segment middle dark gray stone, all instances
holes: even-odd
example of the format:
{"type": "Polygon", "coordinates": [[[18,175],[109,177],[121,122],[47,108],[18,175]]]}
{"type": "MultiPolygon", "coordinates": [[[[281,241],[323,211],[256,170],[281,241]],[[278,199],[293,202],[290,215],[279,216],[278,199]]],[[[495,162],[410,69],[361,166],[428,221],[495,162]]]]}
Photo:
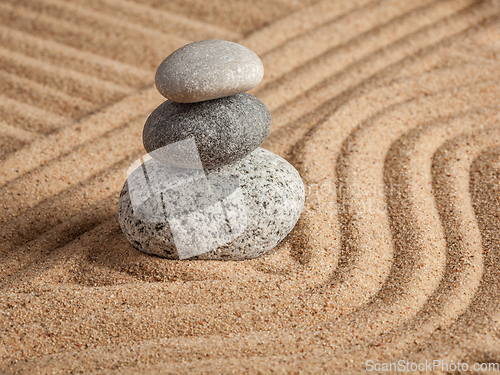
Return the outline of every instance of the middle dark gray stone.
{"type": "Polygon", "coordinates": [[[183,155],[179,152],[176,157],[172,157],[172,153],[163,153],[162,148],[177,142],[193,137],[204,169],[209,169],[229,164],[243,158],[257,148],[265,139],[269,132],[271,124],[271,116],[266,106],[260,100],[249,94],[243,93],[232,96],[196,103],[179,103],[168,100],[163,103],[151,113],[145,124],[143,132],[143,143],[146,150],[154,158],[169,165],[180,167],[191,167],[184,161],[190,159],[190,155],[183,155]]]}

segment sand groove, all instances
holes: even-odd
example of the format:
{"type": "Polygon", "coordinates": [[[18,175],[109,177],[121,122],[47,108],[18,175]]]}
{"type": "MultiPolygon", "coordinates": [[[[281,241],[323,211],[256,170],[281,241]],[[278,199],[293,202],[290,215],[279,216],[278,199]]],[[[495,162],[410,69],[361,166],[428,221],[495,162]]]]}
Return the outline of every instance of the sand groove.
{"type": "MultiPolygon", "coordinates": [[[[433,182],[429,173],[436,145],[453,136],[459,134],[473,123],[485,123],[484,128],[493,127],[498,120],[498,107],[488,113],[482,110],[461,114],[451,122],[441,120],[426,124],[415,129],[397,142],[392,155],[397,154],[401,161],[409,161],[399,168],[391,169],[389,173],[396,177],[400,172],[421,180],[425,175],[426,181],[414,181],[410,184],[390,185],[395,191],[389,194],[389,208],[393,212],[394,234],[401,234],[404,238],[396,238],[395,264],[387,282],[369,309],[376,313],[377,319],[386,325],[406,323],[400,334],[399,347],[404,342],[413,342],[416,338],[420,340],[438,327],[445,327],[468,307],[479,285],[483,271],[481,236],[471,212],[457,214],[458,218],[452,219],[452,210],[446,209],[443,200],[450,196],[461,197],[455,201],[468,209],[467,186],[460,194],[438,193],[437,207],[434,207],[432,189],[433,182]],[[459,231],[460,235],[451,233],[449,222],[454,222],[453,231],[459,231]],[[442,219],[446,218],[443,230],[437,216],[442,219]],[[430,205],[429,210],[421,210],[425,205],[430,205]],[[411,199],[413,188],[416,199],[411,199]],[[419,154],[428,154],[420,160],[419,154]],[[410,159],[405,155],[412,155],[410,165],[410,159]]],[[[439,176],[445,176],[449,185],[454,186],[449,177],[454,174],[439,168],[439,176]]],[[[460,168],[460,173],[468,170],[467,157],[462,164],[467,168],[460,168]]],[[[371,315],[365,311],[364,318],[371,315]]],[[[496,128],[489,135],[495,134],[496,128]]]]}
{"type": "Polygon", "coordinates": [[[50,133],[59,128],[71,122],[71,119],[59,115],[28,104],[22,101],[14,100],[4,95],[0,95],[0,113],[3,119],[18,128],[37,133],[45,134],[50,133]]]}
{"type": "MultiPolygon", "coordinates": [[[[472,207],[467,175],[476,172],[473,166],[476,158],[486,150],[498,147],[499,133],[497,113],[492,120],[492,126],[477,126],[474,132],[449,139],[433,156],[433,185],[435,189],[437,207],[444,226],[447,244],[447,264],[441,282],[420,312],[397,332],[397,345],[411,347],[424,342],[432,334],[439,340],[448,334],[454,337],[455,348],[451,357],[454,361],[466,359],[470,354],[464,355],[463,345],[472,345],[466,333],[472,325],[479,330],[484,330],[486,311],[491,314],[498,306],[497,301],[491,299],[492,291],[490,287],[499,288],[496,281],[487,286],[483,283],[491,278],[491,266],[497,261],[496,256],[488,251],[483,257],[484,233],[478,225],[472,207]],[[483,310],[488,305],[489,310],[483,310]]],[[[435,347],[436,354],[442,353],[442,348],[435,347]]],[[[390,350],[394,343],[383,350],[390,350]]],[[[465,120],[466,116],[462,116],[461,122],[465,120]]],[[[482,352],[478,356],[484,359],[482,352]]],[[[479,114],[475,113],[471,119],[479,114]]]]}
{"type": "MultiPolygon", "coordinates": [[[[354,257],[354,265],[344,266],[350,279],[371,281],[372,285],[360,285],[368,290],[376,291],[389,275],[389,268],[392,264],[393,250],[391,227],[385,206],[385,192],[396,194],[397,205],[403,205],[395,211],[403,220],[417,227],[404,230],[395,227],[395,234],[404,233],[407,237],[403,241],[405,247],[411,247],[411,240],[416,236],[417,248],[425,249],[429,254],[424,256],[431,262],[444,255],[444,239],[438,228],[437,215],[429,198],[431,187],[430,181],[410,184],[419,190],[413,194],[422,200],[411,199],[411,190],[407,192],[409,203],[405,203],[403,191],[390,191],[400,187],[396,183],[385,184],[383,180],[383,170],[388,149],[404,130],[408,129],[409,124],[400,120],[413,113],[411,123],[427,122],[432,115],[448,116],[458,108],[464,108],[475,103],[470,100],[471,92],[483,90],[477,83],[475,87],[458,88],[453,98],[447,98],[445,107],[439,99],[444,93],[439,93],[386,113],[353,132],[344,146],[345,154],[341,156],[338,169],[341,205],[346,207],[344,215],[350,218],[345,222],[346,248],[346,261],[354,257]],[[376,138],[378,147],[369,147],[365,152],[364,147],[376,138]],[[404,212],[407,206],[419,208],[411,213],[404,212]],[[430,236],[425,238],[426,228],[434,228],[430,236]],[[413,112],[417,105],[422,111],[418,113],[413,112]],[[422,196],[427,190],[427,196],[422,196]]],[[[427,277],[420,271],[420,276],[425,286],[416,284],[410,305],[418,310],[418,298],[427,299],[424,293],[427,288],[432,291],[432,281],[439,272],[439,264],[436,269],[431,269],[427,277]]],[[[419,166],[423,165],[417,152],[413,150],[412,159],[419,166]]],[[[393,170],[398,179],[411,168],[405,165],[403,171],[393,170]]],[[[361,290],[351,290],[347,289],[346,295],[352,293],[360,297],[366,294],[361,290]]],[[[424,152],[429,145],[429,140],[418,148],[418,152],[424,152]]],[[[494,100],[499,93],[493,90],[489,100],[494,100]]],[[[417,262],[414,267],[422,268],[426,266],[417,262]]],[[[478,95],[478,102],[483,103],[485,98],[478,95]]],[[[399,151],[397,160],[405,160],[399,151]]],[[[411,262],[411,257],[404,257],[405,261],[411,262]]],[[[341,281],[346,277],[338,275],[341,281]]]]}
{"type": "Polygon", "coordinates": [[[33,35],[0,25],[0,36],[3,46],[12,50],[21,52],[24,54],[42,61],[48,61],[53,64],[74,70],[106,80],[136,88],[142,88],[145,84],[150,84],[149,80],[151,75],[151,71],[145,70],[91,53],[76,49],[66,45],[33,35]]]}
{"type": "Polygon", "coordinates": [[[344,18],[326,24],[308,33],[303,34],[298,38],[264,55],[262,59],[266,69],[266,75],[257,92],[261,92],[266,89],[267,84],[304,65],[310,65],[311,61],[318,60],[329,51],[344,46],[351,47],[358,35],[365,36],[370,32],[391,23],[398,17],[404,17],[405,14],[410,13],[420,6],[425,6],[431,0],[423,0],[418,2],[404,3],[393,1],[387,1],[387,8],[378,7],[374,4],[349,14],[344,18]],[[354,33],[355,37],[350,39],[345,37],[354,33]],[[383,15],[381,9],[385,9],[383,15]],[[310,48],[314,42],[314,48],[310,48]],[[296,56],[293,60],[290,56],[296,56]],[[381,14],[377,14],[379,10],[381,14]]]}
{"type": "Polygon", "coordinates": [[[440,314],[440,320],[457,316],[467,307],[474,296],[474,292],[479,286],[483,272],[483,258],[482,237],[475,215],[470,195],[469,176],[472,171],[471,167],[475,159],[485,150],[492,147],[498,147],[500,140],[498,106],[490,111],[483,109],[479,115],[467,119],[475,125],[469,127],[470,132],[449,141],[442,146],[436,153],[433,160],[433,172],[436,200],[446,233],[448,248],[447,280],[442,281],[440,287],[446,290],[448,294],[442,293],[437,298],[443,299],[438,303],[445,314],[440,314]],[[479,128],[473,132],[474,127],[479,128]]]}
{"type": "MultiPolygon", "coordinates": [[[[3,24],[16,29],[37,34],[42,37],[64,44],[122,62],[148,69],[155,68],[157,64],[151,62],[161,60],[164,56],[188,42],[178,37],[173,36],[167,37],[154,31],[140,27],[136,28],[123,26],[119,27],[115,20],[116,27],[109,28],[107,24],[110,19],[99,17],[95,21],[92,17],[88,20],[77,18],[70,22],[65,15],[79,14],[80,12],[73,13],[64,8],[50,7],[44,12],[40,12],[43,7],[34,9],[30,8],[40,3],[34,2],[26,2],[26,4],[13,6],[7,3],[0,4],[0,18],[3,24]],[[148,37],[154,39],[159,46],[155,48],[150,45],[144,45],[140,41],[148,37]],[[102,28],[101,32],[91,32],[94,27],[102,28]]],[[[85,10],[83,14],[89,14],[85,10]]]]}
{"type": "MultiPolygon", "coordinates": [[[[467,34],[476,29],[476,22],[483,21],[484,16],[489,15],[486,7],[479,10],[471,16],[466,12],[457,14],[455,22],[448,20],[424,28],[420,31],[398,41],[390,47],[382,49],[354,64],[348,66],[339,72],[327,77],[321,82],[295,99],[272,112],[276,135],[272,135],[265,141],[274,146],[278,142],[282,144],[291,143],[293,144],[306,134],[310,128],[309,124],[314,124],[322,121],[354,92],[354,88],[358,89],[372,80],[379,79],[396,67],[412,61],[408,56],[425,51],[431,51],[447,43],[463,33],[467,34]],[[286,128],[280,131],[281,127],[286,128]]],[[[498,19],[498,15],[494,15],[488,20],[493,23],[498,19]]],[[[279,148],[282,153],[289,153],[290,149],[279,148]]],[[[323,71],[329,72],[331,67],[323,71]]],[[[479,74],[476,69],[475,74],[479,74]]],[[[392,77],[391,72],[388,77],[392,77]]]]}
{"type": "Polygon", "coordinates": [[[155,108],[161,102],[160,95],[153,89],[147,89],[134,94],[111,106],[106,108],[106,111],[99,112],[82,120],[62,129],[59,131],[35,142],[25,149],[21,150],[15,155],[13,155],[4,162],[4,168],[2,176],[0,180],[0,185],[4,185],[32,169],[40,166],[55,158],[68,152],[79,145],[103,134],[110,130],[127,122],[141,114],[147,114],[155,108]],[[64,145],[60,148],[51,148],[50,145],[54,143],[64,145]],[[23,160],[23,164],[18,165],[18,160],[23,160]]]}
{"type": "Polygon", "coordinates": [[[154,8],[132,1],[102,0],[95,0],[91,2],[80,0],[79,3],[84,6],[91,6],[101,12],[103,11],[112,16],[132,22],[166,33],[178,35],[188,40],[213,39],[235,40],[241,38],[241,34],[230,30],[224,29],[222,27],[183,16],[154,8]]]}
{"type": "Polygon", "coordinates": [[[365,359],[428,359],[435,355],[456,360],[500,362],[497,331],[499,314],[498,290],[500,123],[498,44],[500,21],[498,1],[312,1],[243,36],[249,22],[229,30],[220,25],[238,24],[234,19],[215,24],[206,23],[210,6],[200,4],[193,17],[177,16],[168,7],[129,1],[9,0],[0,4],[0,79],[5,88],[0,97],[0,136],[8,145],[0,157],[0,253],[0,373],[34,372],[59,373],[84,370],[91,373],[156,373],[167,369],[176,373],[265,372],[362,372],[365,359]],[[255,94],[272,109],[273,127],[265,147],[288,158],[300,172],[306,186],[306,207],[299,224],[272,256],[247,262],[169,262],[137,252],[125,241],[116,219],[116,202],[128,165],[142,153],[141,132],[145,117],[163,100],[152,86],[152,75],[161,58],[182,44],[205,37],[238,40],[259,52],[266,66],[266,78],[255,94]]]}
{"type": "Polygon", "coordinates": [[[32,132],[17,128],[2,121],[0,121],[0,134],[12,137],[17,139],[23,142],[28,143],[32,141],[37,138],[37,134],[32,132]]]}
{"type": "Polygon", "coordinates": [[[68,95],[81,98],[83,103],[88,102],[94,104],[106,104],[114,102],[131,93],[131,89],[112,83],[103,81],[97,78],[84,74],[51,65],[46,62],[42,63],[25,55],[4,49],[0,47],[0,62],[4,70],[12,74],[32,80],[44,85],[55,89],[68,95]]]}
{"type": "Polygon", "coordinates": [[[331,23],[349,14],[370,3],[370,0],[359,0],[350,2],[334,1],[321,1],[311,6],[293,13],[290,15],[274,22],[268,26],[258,30],[245,38],[239,41],[242,44],[253,50],[260,56],[288,42],[304,33],[322,26],[327,23],[331,23]]]}
{"type": "Polygon", "coordinates": [[[4,89],[3,94],[19,101],[25,101],[29,104],[55,113],[58,115],[63,116],[70,112],[76,119],[92,112],[97,107],[89,102],[69,95],[29,79],[20,77],[20,76],[2,71],[0,71],[0,78],[4,85],[4,89]]]}

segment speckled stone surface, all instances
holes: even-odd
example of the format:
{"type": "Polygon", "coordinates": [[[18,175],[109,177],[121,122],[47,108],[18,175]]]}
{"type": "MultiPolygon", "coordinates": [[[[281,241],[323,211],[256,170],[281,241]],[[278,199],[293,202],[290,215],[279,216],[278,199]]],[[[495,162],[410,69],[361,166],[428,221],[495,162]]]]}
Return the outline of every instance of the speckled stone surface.
{"type": "Polygon", "coordinates": [[[248,91],[258,85],[262,79],[264,74],[263,64],[257,55],[249,49],[237,43],[220,40],[204,40],[189,44],[175,51],[164,60],[158,68],[155,77],[155,83],[159,92],[168,99],[182,103],[192,103],[229,96],[248,91]]]}
{"type": "Polygon", "coordinates": [[[166,101],[153,111],[146,121],[143,132],[143,143],[146,150],[151,156],[168,164],[183,167],[189,167],[185,162],[185,157],[174,158],[169,154],[163,155],[161,149],[170,144],[194,137],[201,161],[204,169],[217,167],[231,163],[244,157],[258,147],[265,139],[269,132],[271,124],[271,116],[268,109],[260,100],[249,94],[240,94],[208,101],[188,104],[166,101]]]}
{"type": "MultiPolygon", "coordinates": [[[[243,159],[230,165],[206,171],[206,178],[184,180],[191,185],[196,179],[198,188],[175,188],[176,184],[175,179],[164,178],[165,174],[172,177],[171,170],[152,159],[146,162],[149,176],[158,175],[157,179],[151,182],[156,192],[163,191],[163,197],[170,196],[163,205],[157,194],[151,199],[139,198],[139,203],[144,201],[142,208],[132,204],[131,195],[134,195],[126,181],[120,195],[118,211],[121,228],[133,246],[144,252],[171,259],[188,258],[185,254],[180,258],[171,226],[179,233],[183,219],[197,217],[196,222],[200,229],[211,223],[221,222],[219,215],[223,215],[234,224],[229,232],[210,237],[212,227],[199,231],[192,231],[194,227],[187,222],[187,233],[180,233],[179,239],[200,236],[197,240],[201,240],[208,234],[210,238],[216,238],[212,246],[225,235],[233,236],[230,241],[207,252],[190,257],[189,259],[224,260],[240,260],[251,259],[264,255],[274,248],[293,228],[299,217],[304,204],[304,188],[302,180],[294,167],[280,157],[262,148],[258,148],[243,159]],[[223,210],[214,207],[207,211],[207,196],[219,203],[225,201],[223,210]],[[170,189],[176,190],[175,195],[171,195],[170,189]],[[144,211],[152,213],[144,216],[144,211]],[[188,207],[193,207],[190,213],[188,207]]],[[[133,181],[134,175],[142,173],[142,168],[137,168],[127,181],[133,181]]],[[[136,182],[130,182],[131,187],[138,186],[136,182]]]]}

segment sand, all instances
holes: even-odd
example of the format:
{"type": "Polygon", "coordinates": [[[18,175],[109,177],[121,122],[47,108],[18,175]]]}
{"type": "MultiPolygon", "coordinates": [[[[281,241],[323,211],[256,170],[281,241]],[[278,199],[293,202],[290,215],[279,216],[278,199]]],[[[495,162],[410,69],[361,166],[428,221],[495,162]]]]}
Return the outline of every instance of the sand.
{"type": "MultiPolygon", "coordinates": [[[[4,0],[0,5],[0,202],[0,373],[192,374],[247,373],[366,373],[366,364],[398,362],[500,363],[500,1],[361,0],[235,1],[4,0]],[[137,252],[123,237],[117,218],[117,197],[125,180],[127,167],[144,152],[141,140],[142,127],[149,113],[164,100],[154,89],[154,71],[165,56],[188,42],[210,38],[228,39],[250,47],[262,58],[266,72],[263,82],[251,92],[269,107],[273,120],[271,133],[262,146],[289,160],[299,171],[306,186],[306,206],[297,226],[272,255],[246,262],[169,261],[137,252]]],[[[440,366],[435,373],[448,373],[440,366]]]]}

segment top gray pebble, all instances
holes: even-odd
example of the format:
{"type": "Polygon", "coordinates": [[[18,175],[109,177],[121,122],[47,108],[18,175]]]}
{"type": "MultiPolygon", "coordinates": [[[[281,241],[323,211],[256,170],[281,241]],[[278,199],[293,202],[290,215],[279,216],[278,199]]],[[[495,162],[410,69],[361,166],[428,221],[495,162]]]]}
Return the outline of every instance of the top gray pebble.
{"type": "Polygon", "coordinates": [[[220,40],[204,40],[188,44],[175,51],[162,62],[156,71],[155,82],[158,91],[167,99],[181,103],[191,103],[204,101],[237,94],[245,92],[257,86],[263,78],[264,68],[260,59],[253,51],[237,43],[220,40]]]}

